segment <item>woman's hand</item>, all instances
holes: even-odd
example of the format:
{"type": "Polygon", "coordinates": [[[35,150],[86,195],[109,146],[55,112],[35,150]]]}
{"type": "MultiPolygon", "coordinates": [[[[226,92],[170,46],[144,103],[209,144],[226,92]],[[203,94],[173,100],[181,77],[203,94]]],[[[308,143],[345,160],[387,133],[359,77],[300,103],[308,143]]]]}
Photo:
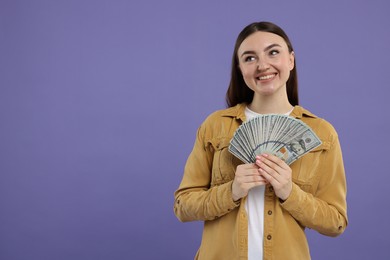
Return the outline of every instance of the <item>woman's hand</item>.
{"type": "Polygon", "coordinates": [[[256,164],[259,168],[258,170],[261,175],[273,186],[276,196],[282,200],[286,200],[289,196],[292,190],[292,171],[290,167],[282,160],[274,155],[268,154],[263,154],[256,157],[256,164]]]}
{"type": "Polygon", "coordinates": [[[243,164],[237,166],[234,179],[232,185],[232,196],[234,201],[236,201],[247,195],[250,189],[257,186],[264,185],[268,183],[266,179],[261,175],[259,171],[259,167],[255,164],[243,164]]]}

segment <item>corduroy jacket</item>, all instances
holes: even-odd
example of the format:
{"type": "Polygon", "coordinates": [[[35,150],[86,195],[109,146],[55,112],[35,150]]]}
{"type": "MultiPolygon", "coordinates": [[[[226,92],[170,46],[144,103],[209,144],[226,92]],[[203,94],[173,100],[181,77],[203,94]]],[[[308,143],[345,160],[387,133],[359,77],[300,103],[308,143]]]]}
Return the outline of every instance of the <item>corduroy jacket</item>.
{"type": "MultiPolygon", "coordinates": [[[[288,199],[282,202],[277,198],[271,185],[266,186],[264,202],[264,238],[263,251],[264,259],[285,260],[301,260],[310,259],[310,253],[305,233],[305,228],[313,229],[326,236],[337,236],[344,232],[347,225],[346,180],[341,150],[337,133],[330,123],[314,115],[300,106],[295,106],[290,115],[301,120],[313,129],[323,144],[289,165],[292,169],[293,189],[288,199]]],[[[204,226],[201,244],[194,259],[206,260],[247,259],[248,233],[247,215],[245,209],[246,196],[238,202],[234,202],[232,198],[232,185],[237,165],[242,164],[240,160],[233,156],[228,150],[229,143],[235,131],[245,120],[245,104],[240,104],[233,107],[212,113],[199,127],[193,149],[188,158],[181,183],[175,193],[174,212],[180,221],[204,221],[204,226]]]]}

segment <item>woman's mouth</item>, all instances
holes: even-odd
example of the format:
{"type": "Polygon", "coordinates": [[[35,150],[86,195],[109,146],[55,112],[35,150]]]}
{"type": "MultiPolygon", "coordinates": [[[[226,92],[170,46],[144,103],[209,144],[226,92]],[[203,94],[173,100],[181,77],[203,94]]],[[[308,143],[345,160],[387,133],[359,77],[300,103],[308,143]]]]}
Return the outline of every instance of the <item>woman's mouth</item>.
{"type": "Polygon", "coordinates": [[[273,74],[264,75],[256,77],[257,80],[268,80],[273,78],[277,75],[275,74],[277,73],[273,74]]]}

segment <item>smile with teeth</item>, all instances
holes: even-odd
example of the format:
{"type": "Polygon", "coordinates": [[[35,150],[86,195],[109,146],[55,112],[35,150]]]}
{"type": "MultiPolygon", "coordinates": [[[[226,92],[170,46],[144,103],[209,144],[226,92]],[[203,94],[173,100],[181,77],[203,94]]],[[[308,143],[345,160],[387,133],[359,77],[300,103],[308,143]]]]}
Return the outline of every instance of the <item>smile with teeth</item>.
{"type": "Polygon", "coordinates": [[[272,78],[276,76],[276,74],[268,74],[270,75],[265,75],[257,77],[258,80],[267,80],[272,78]]]}

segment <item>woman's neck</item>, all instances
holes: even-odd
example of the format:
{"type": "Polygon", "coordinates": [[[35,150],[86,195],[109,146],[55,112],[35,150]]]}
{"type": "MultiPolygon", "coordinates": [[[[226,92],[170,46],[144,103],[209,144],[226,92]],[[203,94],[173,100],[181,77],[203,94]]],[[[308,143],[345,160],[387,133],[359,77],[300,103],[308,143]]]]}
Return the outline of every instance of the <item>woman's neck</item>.
{"type": "Polygon", "coordinates": [[[289,102],[287,96],[285,97],[276,98],[266,97],[260,97],[256,95],[255,95],[252,101],[248,106],[249,109],[257,113],[262,114],[284,114],[290,111],[293,107],[289,102]]]}

